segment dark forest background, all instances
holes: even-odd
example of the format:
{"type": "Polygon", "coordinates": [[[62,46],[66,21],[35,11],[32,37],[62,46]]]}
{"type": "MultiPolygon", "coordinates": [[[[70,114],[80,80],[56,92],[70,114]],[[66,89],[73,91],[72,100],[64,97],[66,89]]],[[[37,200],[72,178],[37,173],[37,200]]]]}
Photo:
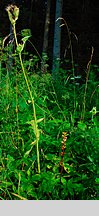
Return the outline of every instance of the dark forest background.
{"type": "MultiPolygon", "coordinates": [[[[63,3],[62,17],[65,19],[72,33],[72,41],[74,58],[75,62],[79,65],[80,68],[86,68],[86,66],[90,58],[92,46],[94,47],[94,53],[92,63],[98,65],[99,63],[99,31],[98,27],[99,21],[99,3],[95,1],[89,0],[68,0],[66,1],[64,0],[63,3]]],[[[21,29],[30,28],[32,32],[32,36],[31,40],[37,49],[40,54],[42,53],[43,44],[44,28],[45,17],[46,11],[47,1],[43,0],[32,0],[34,1],[28,0],[19,0],[13,1],[7,0],[3,1],[1,0],[0,3],[0,35],[1,37],[5,37],[9,33],[10,29],[10,24],[7,13],[6,14],[5,8],[8,4],[13,3],[14,3],[20,7],[20,14],[19,19],[17,23],[17,32],[20,32],[21,29]]],[[[55,1],[51,1],[51,6],[50,23],[49,38],[48,53],[51,61],[52,58],[53,40],[52,40],[54,32],[55,7],[55,1]]],[[[62,28],[61,54],[61,58],[64,59],[64,53],[68,46],[68,36],[66,30],[66,28],[62,28]]],[[[33,48],[32,50],[28,45],[29,52],[33,52],[33,48]]],[[[69,56],[69,52],[67,50],[67,58],[71,57],[69,56]]]]}

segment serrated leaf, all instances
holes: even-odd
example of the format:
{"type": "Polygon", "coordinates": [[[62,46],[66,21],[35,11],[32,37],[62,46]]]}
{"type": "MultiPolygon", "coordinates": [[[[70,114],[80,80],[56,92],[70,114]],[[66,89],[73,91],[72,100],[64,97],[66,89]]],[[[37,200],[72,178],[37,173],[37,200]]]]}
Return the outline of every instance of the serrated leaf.
{"type": "Polygon", "coordinates": [[[29,29],[25,29],[21,30],[21,33],[22,37],[29,36],[31,36],[31,30],[29,29]]]}
{"type": "Polygon", "coordinates": [[[21,53],[23,50],[26,42],[30,37],[31,36],[27,36],[23,38],[22,39],[23,44],[21,44],[19,43],[16,50],[17,50],[18,53],[21,53]]]}
{"type": "Polygon", "coordinates": [[[24,36],[26,37],[22,38],[23,43],[25,44],[26,42],[30,37],[31,36],[24,36]]]}

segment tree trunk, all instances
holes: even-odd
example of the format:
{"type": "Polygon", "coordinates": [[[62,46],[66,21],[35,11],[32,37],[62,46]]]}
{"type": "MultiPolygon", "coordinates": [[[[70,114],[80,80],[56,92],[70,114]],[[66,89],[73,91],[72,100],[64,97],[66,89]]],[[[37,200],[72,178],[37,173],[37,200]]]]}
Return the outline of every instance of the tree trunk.
{"type": "Polygon", "coordinates": [[[58,21],[57,19],[61,17],[62,17],[62,4],[63,0],[56,0],[56,6],[55,19],[55,23],[54,34],[54,38],[53,53],[53,59],[52,72],[53,78],[55,81],[58,77],[60,62],[60,56],[61,40],[61,28],[60,26],[61,22],[60,18],[58,21]]]}
{"type": "Polygon", "coordinates": [[[49,30],[50,18],[50,14],[51,0],[47,0],[46,16],[45,20],[44,35],[43,46],[42,59],[41,70],[44,74],[47,70],[47,66],[46,62],[47,58],[48,42],[49,30]]]}
{"type": "Polygon", "coordinates": [[[30,10],[29,23],[29,27],[31,27],[32,19],[32,15],[33,7],[33,3],[36,1],[32,0],[31,1],[30,6],[31,4],[30,10]]]}

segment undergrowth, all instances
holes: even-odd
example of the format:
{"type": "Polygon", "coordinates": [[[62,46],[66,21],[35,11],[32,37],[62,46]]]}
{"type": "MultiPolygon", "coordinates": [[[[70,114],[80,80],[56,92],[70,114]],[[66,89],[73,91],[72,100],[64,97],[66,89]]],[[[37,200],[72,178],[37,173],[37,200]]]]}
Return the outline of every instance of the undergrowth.
{"type": "MultiPolygon", "coordinates": [[[[37,67],[39,58],[35,56],[35,58],[28,55],[28,60],[23,59],[23,50],[20,50],[20,43],[16,44],[16,52],[12,55],[13,59],[10,71],[8,66],[9,62],[9,54],[11,50],[11,46],[4,46],[2,38],[0,41],[1,48],[0,53],[1,60],[0,65],[0,145],[0,199],[3,200],[54,200],[99,200],[99,99],[99,83],[96,76],[99,72],[98,66],[93,65],[91,66],[85,83],[81,84],[82,81],[74,82],[73,79],[72,69],[68,71],[61,68],[58,82],[53,82],[51,72],[47,72],[46,74],[41,74],[41,69],[37,67]],[[75,86],[75,96],[74,93],[74,84],[75,86]]],[[[23,36],[23,42],[25,41],[23,36]]]]}

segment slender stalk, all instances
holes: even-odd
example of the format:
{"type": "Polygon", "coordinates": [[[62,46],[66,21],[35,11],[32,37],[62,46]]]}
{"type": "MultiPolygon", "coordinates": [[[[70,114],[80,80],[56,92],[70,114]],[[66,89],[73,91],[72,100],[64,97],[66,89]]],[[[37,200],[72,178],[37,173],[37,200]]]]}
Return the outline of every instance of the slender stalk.
{"type": "Polygon", "coordinates": [[[69,29],[68,25],[65,19],[61,17],[60,16],[57,20],[58,22],[59,19],[64,21],[64,23],[59,26],[61,27],[65,25],[67,30],[69,40],[69,44],[68,48],[70,48],[71,60],[72,69],[74,81],[74,87],[73,85],[74,89],[74,112],[75,114],[76,102],[76,95],[75,82],[75,74],[74,63],[73,50],[71,37],[71,33],[69,29]]]}
{"type": "MultiPolygon", "coordinates": [[[[18,89],[17,76],[17,70],[16,73],[16,108],[17,122],[18,136],[18,145],[19,143],[19,129],[18,116],[18,89]]],[[[18,46],[17,36],[16,33],[15,25],[14,23],[12,27],[13,29],[14,36],[15,38],[16,46],[18,46]]]]}
{"type": "MultiPolygon", "coordinates": [[[[22,70],[26,83],[28,89],[28,93],[29,92],[32,104],[33,112],[34,122],[36,134],[36,141],[37,155],[37,159],[38,169],[38,173],[40,173],[40,164],[39,153],[38,138],[39,140],[38,133],[38,127],[36,115],[36,111],[34,101],[31,90],[29,84],[25,71],[23,63],[22,58],[21,52],[19,52],[19,57],[22,70]]],[[[15,25],[13,25],[14,36],[15,38],[16,45],[18,48],[18,43],[17,38],[15,25]]]]}
{"type": "Polygon", "coordinates": [[[16,45],[18,48],[18,44],[16,31],[15,24],[13,24],[13,31],[15,39],[16,45]]]}
{"type": "Polygon", "coordinates": [[[18,136],[18,146],[19,144],[20,135],[19,128],[19,120],[18,107],[18,87],[17,74],[17,70],[16,72],[16,117],[17,115],[16,119],[17,118],[16,122],[17,120],[17,124],[18,136]]]}
{"type": "Polygon", "coordinates": [[[86,108],[86,99],[88,84],[89,75],[90,71],[90,68],[93,56],[94,49],[92,46],[92,50],[90,59],[87,65],[86,78],[85,88],[84,93],[83,104],[83,108],[82,119],[84,120],[86,108]]]}
{"type": "Polygon", "coordinates": [[[36,134],[36,139],[37,153],[37,157],[38,169],[39,174],[40,172],[40,165],[39,154],[38,139],[38,133],[37,135],[38,128],[36,115],[36,111],[34,101],[31,90],[29,84],[26,74],[24,68],[22,60],[21,54],[20,52],[19,57],[20,61],[22,70],[24,75],[24,76],[27,86],[30,96],[32,104],[33,112],[34,121],[36,134]]]}

